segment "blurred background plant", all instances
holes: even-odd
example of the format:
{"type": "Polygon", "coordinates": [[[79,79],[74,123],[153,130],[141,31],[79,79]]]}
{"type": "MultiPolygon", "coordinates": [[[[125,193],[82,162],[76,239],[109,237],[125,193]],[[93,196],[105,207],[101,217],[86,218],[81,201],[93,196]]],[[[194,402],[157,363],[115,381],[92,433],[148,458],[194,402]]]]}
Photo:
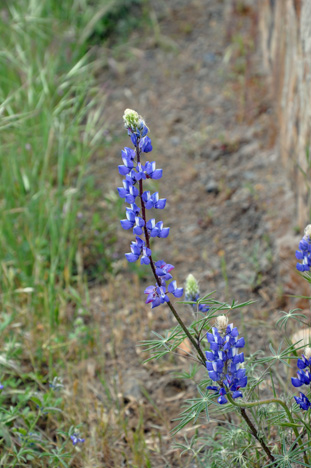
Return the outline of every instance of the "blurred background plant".
{"type": "MultiPolygon", "coordinates": [[[[0,5],[0,133],[1,147],[0,170],[0,265],[1,314],[0,321],[1,376],[4,387],[1,394],[0,466],[73,466],[75,457],[72,443],[70,426],[78,423],[63,398],[63,392],[57,394],[48,386],[59,370],[63,375],[69,371],[66,362],[69,348],[73,353],[72,366],[88,351],[88,346],[94,347],[94,331],[87,324],[88,280],[103,279],[111,270],[115,228],[114,215],[118,202],[111,194],[106,193],[104,216],[85,210],[85,203],[102,201],[102,193],[95,185],[87,166],[90,157],[107,146],[104,120],[105,94],[96,81],[96,75],[105,64],[106,56],[98,57],[92,46],[95,42],[117,38],[125,39],[140,17],[140,1],[42,0],[7,0],[0,5]],[[74,312],[68,317],[68,304],[74,312]]],[[[67,397],[78,390],[66,385],[67,397]]]]}

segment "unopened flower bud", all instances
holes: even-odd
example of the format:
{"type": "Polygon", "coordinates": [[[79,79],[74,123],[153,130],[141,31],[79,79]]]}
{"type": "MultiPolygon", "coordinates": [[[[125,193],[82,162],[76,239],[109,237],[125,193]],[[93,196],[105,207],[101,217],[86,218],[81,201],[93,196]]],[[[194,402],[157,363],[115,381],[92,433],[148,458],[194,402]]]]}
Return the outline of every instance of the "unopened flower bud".
{"type": "Polygon", "coordinates": [[[123,116],[124,124],[125,128],[130,128],[132,132],[136,132],[137,129],[141,131],[146,125],[144,119],[135,111],[131,109],[126,109],[123,116]]]}
{"type": "Polygon", "coordinates": [[[222,333],[226,331],[228,324],[228,319],[225,315],[221,315],[217,317],[215,321],[215,327],[218,329],[219,333],[222,333]]]}
{"type": "Polygon", "coordinates": [[[198,299],[200,291],[199,290],[199,286],[197,281],[193,275],[189,274],[186,279],[185,290],[185,294],[186,300],[192,301],[196,301],[198,299]]]}

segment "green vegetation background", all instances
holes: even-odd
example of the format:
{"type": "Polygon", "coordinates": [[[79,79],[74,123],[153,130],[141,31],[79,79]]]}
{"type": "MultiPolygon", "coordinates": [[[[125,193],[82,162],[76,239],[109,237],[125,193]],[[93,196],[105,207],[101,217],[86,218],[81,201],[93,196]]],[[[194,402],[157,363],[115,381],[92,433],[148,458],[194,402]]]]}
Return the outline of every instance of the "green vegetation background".
{"type": "MultiPolygon", "coordinates": [[[[87,440],[82,450],[72,446],[69,437],[84,420],[83,398],[76,397],[79,378],[76,373],[80,361],[94,354],[96,347],[102,347],[89,319],[88,280],[104,281],[106,274],[110,272],[115,236],[117,201],[115,195],[98,191],[87,165],[93,155],[104,158],[109,144],[105,138],[105,96],[96,79],[106,62],[105,53],[98,54],[98,47],[125,42],[132,29],[140,24],[146,4],[138,0],[7,0],[0,7],[0,238],[0,292],[1,304],[0,327],[0,379],[4,387],[0,395],[0,466],[15,467],[105,466],[104,457],[107,444],[107,421],[102,414],[91,438],[84,423],[80,432],[87,440]],[[66,380],[67,394],[48,385],[57,376],[66,380]],[[100,199],[105,200],[104,218],[89,207],[100,199]],[[68,317],[68,307],[76,311],[68,317]]],[[[144,457],[140,445],[135,441],[137,456],[144,457]]],[[[107,389],[107,400],[116,405],[107,389]]],[[[147,457],[142,466],[150,466],[147,457]]],[[[104,376],[99,376],[105,389],[104,376]]]]}

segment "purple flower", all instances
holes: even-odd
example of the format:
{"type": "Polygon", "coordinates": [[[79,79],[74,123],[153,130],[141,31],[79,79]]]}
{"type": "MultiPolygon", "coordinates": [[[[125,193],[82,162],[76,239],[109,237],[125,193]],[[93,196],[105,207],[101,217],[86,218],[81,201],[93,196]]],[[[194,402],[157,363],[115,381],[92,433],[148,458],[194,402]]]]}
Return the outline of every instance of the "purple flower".
{"type": "Polygon", "coordinates": [[[296,256],[297,260],[301,260],[303,262],[299,263],[299,261],[296,266],[297,270],[301,272],[310,271],[311,263],[311,244],[310,233],[311,229],[309,224],[309,226],[307,226],[305,230],[305,234],[299,243],[299,250],[296,251],[296,256]]]}
{"type": "MultiPolygon", "coordinates": [[[[292,377],[291,382],[292,380],[292,385],[296,387],[299,387],[303,385],[308,385],[311,381],[311,376],[310,372],[311,368],[311,361],[310,357],[309,359],[304,355],[303,354],[301,358],[302,359],[298,358],[297,363],[298,370],[297,374],[297,378],[292,377]],[[304,368],[305,369],[308,368],[305,372],[304,368]]],[[[305,351],[309,352],[307,347],[305,351]]]]}
{"type": "Polygon", "coordinates": [[[126,215],[127,219],[125,220],[121,220],[120,222],[123,229],[127,230],[131,228],[135,225],[136,215],[135,211],[129,208],[126,208],[126,215]]]}
{"type": "Polygon", "coordinates": [[[131,140],[134,146],[136,146],[138,141],[138,137],[139,138],[137,134],[132,132],[129,128],[128,133],[131,138],[131,140]]]}
{"type": "Polygon", "coordinates": [[[146,264],[146,265],[150,264],[150,257],[152,253],[150,248],[147,248],[145,244],[142,249],[142,254],[143,254],[141,258],[141,264],[146,264]]]}
{"type": "Polygon", "coordinates": [[[85,439],[84,438],[80,438],[78,433],[75,433],[71,435],[70,438],[72,442],[72,443],[74,446],[80,443],[84,443],[85,441],[85,439]]]}
{"type": "Polygon", "coordinates": [[[228,400],[223,396],[230,391],[233,398],[241,398],[243,395],[239,388],[245,388],[247,384],[246,370],[240,366],[244,361],[244,353],[238,354],[238,348],[244,347],[245,343],[244,338],[237,339],[239,334],[237,328],[233,328],[233,324],[227,325],[226,316],[221,316],[216,320],[221,324],[221,328],[213,327],[211,333],[207,331],[207,339],[210,345],[210,351],[206,351],[206,366],[210,379],[219,385],[213,385],[206,388],[219,394],[218,403],[225,404],[228,400]]]}
{"type": "Polygon", "coordinates": [[[156,169],[156,165],[155,161],[151,162],[151,163],[147,161],[144,167],[144,170],[146,174],[147,178],[156,179],[160,179],[162,176],[162,169],[156,169]]]}
{"type": "Polygon", "coordinates": [[[308,398],[301,392],[300,393],[300,398],[295,396],[294,397],[296,401],[296,402],[300,407],[300,408],[304,410],[308,410],[310,408],[311,404],[308,398]]]}
{"type": "Polygon", "coordinates": [[[118,188],[119,195],[121,198],[125,198],[126,203],[130,203],[130,204],[134,203],[136,198],[139,194],[139,193],[138,189],[134,186],[130,180],[124,179],[123,182],[123,188],[121,187],[118,188]]]}
{"type": "Polygon", "coordinates": [[[141,238],[137,237],[136,242],[132,242],[130,247],[131,249],[131,253],[126,253],[125,256],[128,261],[132,263],[138,260],[142,253],[141,264],[149,264],[150,262],[150,257],[152,253],[150,248],[147,247],[145,243],[141,238]]]}
{"type": "Polygon", "coordinates": [[[154,308],[164,303],[165,302],[169,302],[170,300],[167,294],[170,293],[177,297],[181,297],[183,294],[183,288],[177,288],[176,281],[171,282],[166,289],[166,284],[164,279],[165,278],[161,277],[162,282],[161,286],[155,285],[154,287],[153,285],[149,286],[145,289],[144,293],[148,295],[146,300],[146,304],[151,303],[151,308],[154,308]]]}
{"type": "Polygon", "coordinates": [[[149,137],[145,136],[140,140],[139,144],[139,148],[140,148],[142,152],[147,153],[152,151],[152,147],[151,140],[149,137]]]}
{"type": "Polygon", "coordinates": [[[141,254],[143,247],[145,247],[145,243],[140,237],[136,237],[136,242],[132,241],[130,248],[131,248],[131,253],[126,253],[125,256],[126,258],[129,262],[133,262],[137,261],[141,254]]]}
{"type": "Polygon", "coordinates": [[[219,404],[223,404],[227,403],[227,399],[223,396],[220,396],[217,401],[218,401],[219,404]]]}
{"type": "Polygon", "coordinates": [[[143,232],[142,228],[144,227],[145,223],[143,219],[137,216],[135,216],[135,213],[129,208],[127,208],[126,211],[127,220],[121,220],[120,222],[123,229],[128,230],[128,229],[133,228],[133,233],[136,235],[141,235],[143,232]]]}
{"type": "Polygon", "coordinates": [[[144,293],[148,295],[146,300],[146,304],[152,303],[151,304],[151,308],[154,308],[164,303],[165,302],[169,302],[169,298],[166,293],[166,287],[165,285],[161,286],[160,287],[156,285],[157,286],[150,286],[145,289],[144,293]]]}
{"type": "Polygon", "coordinates": [[[147,229],[150,236],[151,237],[167,238],[168,237],[170,228],[165,228],[163,227],[163,223],[164,222],[160,221],[156,223],[154,219],[150,219],[146,224],[147,229]]]}
{"type": "Polygon", "coordinates": [[[168,292],[173,294],[177,298],[182,296],[183,294],[183,288],[177,288],[177,284],[176,281],[174,281],[170,283],[168,287],[168,292]]]}
{"type": "MultiPolygon", "coordinates": [[[[134,183],[142,179],[143,180],[151,178],[152,179],[160,179],[162,176],[162,169],[156,169],[156,163],[154,162],[151,163],[147,161],[144,166],[142,163],[138,163],[135,169],[137,170],[132,169],[131,171],[126,165],[126,170],[128,169],[127,173],[125,174],[129,174],[133,182],[134,183]]],[[[122,169],[124,172],[125,170],[122,169]]]]}
{"type": "Polygon", "coordinates": [[[166,199],[159,199],[159,195],[157,191],[152,195],[151,196],[150,191],[145,191],[142,196],[142,198],[145,204],[145,207],[148,209],[154,208],[159,209],[164,209],[166,204],[166,199]]]}
{"type": "Polygon", "coordinates": [[[155,262],[156,272],[156,273],[161,279],[166,281],[171,279],[172,277],[173,276],[169,273],[174,269],[174,266],[170,264],[166,264],[163,260],[162,260],[155,262]]]}
{"type": "Polygon", "coordinates": [[[297,374],[298,378],[293,378],[292,376],[291,382],[292,380],[292,385],[296,387],[299,387],[303,385],[309,385],[311,381],[310,371],[305,371],[301,370],[297,372],[297,374]]]}
{"type": "Polygon", "coordinates": [[[146,303],[152,303],[152,308],[156,307],[165,302],[169,302],[168,293],[172,294],[176,297],[181,297],[183,294],[183,288],[177,288],[177,284],[176,281],[172,281],[166,288],[166,282],[173,278],[170,273],[174,268],[174,266],[165,262],[162,260],[155,262],[156,272],[161,281],[161,285],[150,286],[145,289],[144,293],[148,295],[146,303]]]}
{"type": "Polygon", "coordinates": [[[121,175],[125,175],[129,173],[134,166],[135,151],[130,148],[125,147],[122,151],[122,155],[123,165],[119,165],[118,168],[119,168],[119,172],[121,175]]]}

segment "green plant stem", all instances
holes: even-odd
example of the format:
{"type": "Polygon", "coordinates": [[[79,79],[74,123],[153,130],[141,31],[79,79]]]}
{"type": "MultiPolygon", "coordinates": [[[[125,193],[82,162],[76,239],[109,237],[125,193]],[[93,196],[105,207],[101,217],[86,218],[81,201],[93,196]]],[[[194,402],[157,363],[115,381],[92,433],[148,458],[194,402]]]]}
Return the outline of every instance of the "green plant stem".
{"type": "Polygon", "coordinates": [[[247,415],[245,408],[239,408],[240,412],[241,415],[248,425],[253,435],[260,444],[267,455],[271,462],[274,462],[274,465],[271,465],[277,467],[277,464],[275,463],[275,459],[271,452],[269,448],[265,443],[264,441],[259,435],[254,425],[247,415]]]}
{"type": "MultiPolygon", "coordinates": [[[[199,360],[205,368],[205,362],[206,360],[203,352],[198,341],[198,344],[195,339],[189,331],[171,302],[169,301],[167,304],[174,316],[177,321],[186,335],[189,339],[196,350],[198,355],[199,360]]],[[[144,202],[142,197],[143,193],[143,183],[142,178],[139,182],[139,194],[141,203],[142,213],[142,218],[144,221],[144,234],[146,241],[146,245],[150,250],[150,237],[146,225],[147,221],[146,216],[146,210],[144,202]]],[[[161,281],[156,272],[156,270],[152,256],[150,254],[150,264],[153,274],[158,285],[160,288],[162,285],[161,281]]],[[[135,147],[136,148],[137,162],[140,163],[140,156],[139,141],[135,147]]]]}
{"type": "MultiPolygon", "coordinates": [[[[292,428],[297,439],[298,444],[303,451],[304,449],[303,443],[299,435],[298,429],[294,425],[295,423],[290,411],[286,403],[280,399],[274,398],[264,400],[260,400],[253,402],[238,403],[233,399],[229,393],[227,393],[227,397],[231,404],[237,407],[241,410],[241,409],[250,408],[267,404],[275,403],[281,405],[285,411],[287,415],[289,421],[293,424],[292,428]]],[[[308,465],[308,457],[304,451],[304,462],[308,465]]]]}
{"type": "MultiPolygon", "coordinates": [[[[304,436],[305,436],[307,432],[306,428],[304,428],[299,436],[299,439],[302,440],[304,436]]],[[[291,450],[294,451],[296,448],[298,444],[298,440],[297,439],[294,445],[291,450]]]]}
{"type": "Polygon", "coordinates": [[[170,301],[167,304],[179,324],[191,342],[195,348],[199,356],[200,362],[204,365],[202,366],[207,367],[205,363],[206,359],[201,349],[199,344],[195,341],[194,337],[192,336],[180,317],[178,313],[170,301]]]}

